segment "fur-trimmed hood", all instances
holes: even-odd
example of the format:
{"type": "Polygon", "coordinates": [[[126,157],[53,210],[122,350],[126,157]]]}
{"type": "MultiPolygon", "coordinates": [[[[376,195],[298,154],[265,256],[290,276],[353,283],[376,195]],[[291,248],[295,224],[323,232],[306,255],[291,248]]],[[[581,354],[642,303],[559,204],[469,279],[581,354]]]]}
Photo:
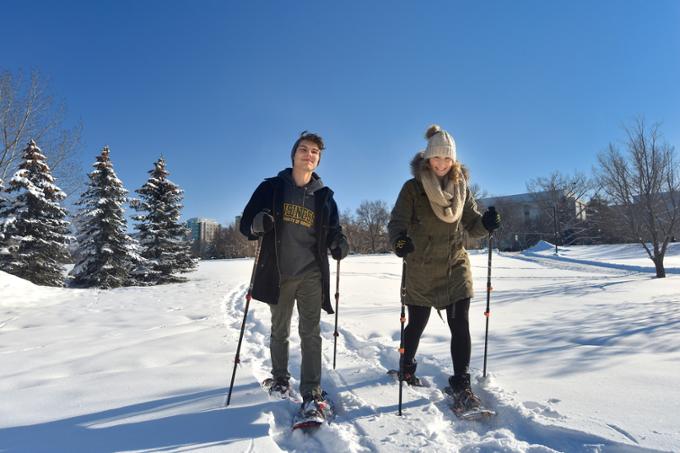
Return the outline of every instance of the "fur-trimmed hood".
{"type": "MultiPolygon", "coordinates": [[[[427,163],[427,159],[425,159],[423,151],[420,151],[413,157],[410,163],[411,174],[416,180],[420,181],[420,172],[426,167],[427,163]]],[[[454,179],[456,175],[456,172],[460,172],[465,180],[469,180],[469,172],[467,168],[463,165],[456,161],[453,166],[448,176],[454,179]]]]}

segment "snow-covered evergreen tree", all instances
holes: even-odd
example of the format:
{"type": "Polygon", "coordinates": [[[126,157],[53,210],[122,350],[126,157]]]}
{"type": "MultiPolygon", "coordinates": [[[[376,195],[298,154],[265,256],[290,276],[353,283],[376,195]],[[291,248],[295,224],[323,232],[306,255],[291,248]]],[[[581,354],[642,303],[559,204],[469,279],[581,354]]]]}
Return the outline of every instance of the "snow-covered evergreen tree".
{"type": "Polygon", "coordinates": [[[4,232],[4,211],[6,207],[6,199],[4,191],[4,184],[2,178],[0,178],[0,265],[1,267],[2,260],[1,256],[5,253],[9,253],[6,248],[6,244],[4,232]]]}
{"type": "Polygon", "coordinates": [[[140,263],[137,243],[127,233],[127,223],[125,218],[123,205],[127,202],[127,191],[113,169],[109,148],[105,146],[93,165],[94,169],[89,175],[89,183],[87,189],[76,203],[80,208],[76,217],[77,240],[76,263],[71,273],[73,286],[86,287],[113,288],[128,284],[130,271],[140,263]]]}
{"type": "Polygon", "coordinates": [[[140,200],[133,200],[132,207],[143,214],[132,217],[139,222],[135,227],[138,231],[138,237],[142,251],[141,255],[146,261],[143,266],[135,271],[135,275],[149,284],[157,284],[184,281],[177,273],[190,271],[195,269],[197,262],[191,255],[187,228],[179,222],[182,207],[183,191],[166,177],[170,174],[166,169],[165,160],[161,157],[154,165],[154,169],[149,171],[150,177],[144,185],[136,191],[140,196],[140,200]]]}
{"type": "Polygon", "coordinates": [[[56,186],[45,157],[34,141],[30,141],[23,151],[21,164],[19,169],[8,183],[7,191],[9,199],[2,215],[5,219],[5,240],[8,245],[9,254],[0,256],[0,269],[40,285],[63,286],[64,276],[63,264],[70,260],[67,244],[71,238],[68,233],[69,223],[66,219],[67,211],[59,204],[66,196],[62,190],[56,186]]]}

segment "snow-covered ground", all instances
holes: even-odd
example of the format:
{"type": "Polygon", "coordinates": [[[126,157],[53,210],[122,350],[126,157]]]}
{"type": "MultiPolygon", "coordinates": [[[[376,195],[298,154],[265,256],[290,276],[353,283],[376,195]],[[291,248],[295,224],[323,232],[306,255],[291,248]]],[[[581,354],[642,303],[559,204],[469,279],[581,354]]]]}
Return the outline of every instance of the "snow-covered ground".
{"type": "MultiPolygon", "coordinates": [[[[638,246],[569,247],[556,257],[550,252],[493,255],[493,291],[487,380],[473,385],[485,402],[499,412],[496,418],[481,422],[463,422],[454,418],[440,389],[451,372],[448,328],[434,313],[421,341],[419,374],[431,386],[404,390],[404,416],[397,416],[398,384],[384,373],[398,363],[400,262],[395,256],[351,256],[342,262],[337,370],[332,370],[334,316],[323,315],[324,369],[322,384],[336,402],[337,416],[334,423],[311,434],[289,430],[296,406],[288,401],[270,400],[257,383],[268,376],[268,306],[252,301],[231,406],[224,407],[253,260],[204,261],[187,283],[147,288],[124,288],[106,291],[40,288],[0,271],[0,452],[41,452],[185,451],[199,449],[234,452],[251,451],[344,451],[597,452],[680,451],[680,423],[677,416],[680,396],[680,248],[674,245],[666,262],[672,268],[667,279],[654,279],[638,246]]],[[[483,360],[486,253],[471,253],[477,293],[471,308],[474,377],[480,377],[483,360]]],[[[294,332],[291,343],[291,372],[297,377],[300,363],[298,335],[294,332]]]]}
{"type": "MultiPolygon", "coordinates": [[[[569,261],[578,263],[618,268],[618,269],[645,272],[654,272],[654,265],[641,244],[626,244],[583,246],[559,246],[557,255],[555,255],[555,246],[541,240],[537,245],[523,253],[524,255],[538,257],[557,258],[564,261],[569,261]]],[[[680,274],[680,242],[669,243],[664,262],[667,274],[671,273],[680,274]]],[[[650,243],[650,250],[653,248],[650,243]]]]}

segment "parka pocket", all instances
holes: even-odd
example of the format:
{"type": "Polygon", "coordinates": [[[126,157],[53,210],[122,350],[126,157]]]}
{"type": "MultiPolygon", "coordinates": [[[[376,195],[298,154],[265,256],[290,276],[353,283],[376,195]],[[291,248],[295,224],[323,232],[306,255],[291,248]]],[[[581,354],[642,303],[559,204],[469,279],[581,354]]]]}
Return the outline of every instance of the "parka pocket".
{"type": "Polygon", "coordinates": [[[428,263],[431,259],[432,245],[433,241],[431,235],[419,234],[415,233],[411,236],[414,243],[415,251],[409,256],[412,258],[412,262],[419,264],[424,264],[428,263]]]}
{"type": "Polygon", "coordinates": [[[425,247],[423,250],[423,261],[426,263],[430,262],[432,254],[433,239],[432,235],[428,235],[427,238],[425,247]]]}

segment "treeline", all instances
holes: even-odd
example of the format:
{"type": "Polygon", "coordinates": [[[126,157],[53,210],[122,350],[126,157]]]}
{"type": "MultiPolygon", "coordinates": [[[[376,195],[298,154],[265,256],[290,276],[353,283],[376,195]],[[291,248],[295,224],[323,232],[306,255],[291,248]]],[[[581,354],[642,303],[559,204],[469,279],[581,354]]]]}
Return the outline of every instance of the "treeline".
{"type": "MultiPolygon", "coordinates": [[[[386,253],[390,251],[387,235],[387,224],[389,220],[390,208],[385,201],[363,201],[354,213],[347,209],[340,216],[340,222],[350,245],[351,253],[386,253]]],[[[239,225],[235,223],[225,227],[220,227],[213,240],[209,242],[194,241],[192,248],[194,256],[206,259],[238,258],[253,256],[255,249],[255,241],[248,241],[239,231],[239,225]]]]}
{"type": "MultiPolygon", "coordinates": [[[[350,254],[367,254],[390,253],[392,249],[388,239],[387,226],[390,218],[391,206],[381,200],[367,201],[362,202],[354,212],[348,209],[344,210],[340,215],[340,222],[350,245],[350,254]]],[[[221,226],[213,241],[207,242],[194,241],[192,251],[197,258],[208,259],[238,258],[253,256],[255,249],[254,241],[249,241],[239,232],[237,223],[225,227],[221,226]]],[[[470,248],[481,247],[482,241],[469,241],[465,244],[470,248]]]]}
{"type": "Polygon", "coordinates": [[[22,152],[19,167],[5,188],[0,178],[0,270],[41,285],[110,288],[133,285],[152,285],[185,280],[180,274],[194,270],[197,261],[191,256],[186,227],[179,222],[182,207],[183,191],[167,178],[169,174],[163,157],[156,161],[145,184],[136,191],[140,198],[128,199],[126,190],[114,171],[108,147],[104,147],[93,166],[86,189],[76,203],[78,210],[70,221],[68,211],[61,205],[66,195],[57,185],[45,156],[35,142],[31,140],[22,152]],[[136,234],[128,236],[124,205],[128,203],[138,212],[134,217],[136,234]],[[69,263],[76,263],[67,276],[64,266],[69,263]]]}

